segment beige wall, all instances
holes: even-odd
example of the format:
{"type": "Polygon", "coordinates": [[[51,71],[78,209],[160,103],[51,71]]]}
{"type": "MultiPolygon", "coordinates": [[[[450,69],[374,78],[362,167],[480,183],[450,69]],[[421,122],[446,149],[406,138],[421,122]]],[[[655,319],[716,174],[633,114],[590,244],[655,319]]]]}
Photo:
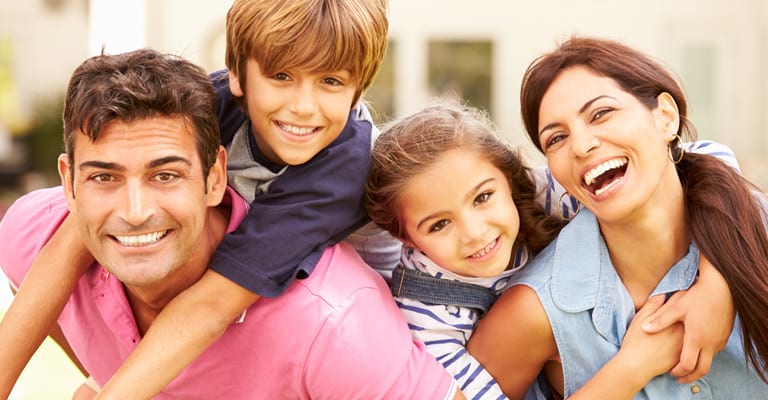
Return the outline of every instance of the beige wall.
{"type": "MultiPolygon", "coordinates": [[[[605,36],[626,41],[664,60],[686,80],[686,74],[697,74],[696,66],[684,59],[685,50],[694,46],[709,46],[716,56],[710,93],[712,97],[711,112],[701,112],[705,107],[692,103],[694,123],[698,118],[702,137],[724,142],[735,150],[747,175],[768,189],[768,161],[761,155],[768,150],[768,50],[768,2],[761,0],[648,0],[641,2],[602,0],[541,0],[534,2],[499,0],[390,0],[391,37],[396,43],[396,114],[415,110],[429,100],[426,79],[426,43],[432,39],[471,39],[490,40],[494,43],[492,114],[502,131],[516,142],[524,144],[517,101],[520,78],[529,61],[542,52],[551,49],[557,41],[574,33],[605,36]]],[[[63,90],[69,73],[87,54],[87,0],[61,0],[58,11],[46,11],[41,0],[0,3],[0,37],[15,37],[15,75],[18,80],[19,102],[26,108],[36,97],[63,90]]],[[[211,70],[223,67],[223,22],[230,0],[147,0],[147,45],[183,55],[211,70]]]]}

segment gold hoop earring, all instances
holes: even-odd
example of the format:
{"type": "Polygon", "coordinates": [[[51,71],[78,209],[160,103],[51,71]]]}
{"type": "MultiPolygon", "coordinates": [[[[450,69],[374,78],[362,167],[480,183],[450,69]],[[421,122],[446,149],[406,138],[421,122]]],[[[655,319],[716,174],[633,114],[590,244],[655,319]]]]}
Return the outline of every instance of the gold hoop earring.
{"type": "MultiPolygon", "coordinates": [[[[557,213],[560,219],[564,221],[569,221],[573,219],[581,210],[583,206],[577,199],[567,193],[569,192],[564,192],[560,197],[558,202],[556,205],[557,209],[557,213]],[[563,200],[565,196],[568,196],[571,201],[570,202],[572,206],[577,204],[575,211],[571,217],[569,218],[563,215],[563,208],[564,202],[563,200]]],[[[574,209],[572,207],[568,209],[574,209]]]]}
{"type": "Polygon", "coordinates": [[[668,144],[668,157],[674,164],[678,164],[682,159],[684,155],[685,151],[682,145],[681,137],[677,134],[675,134],[672,139],[668,144]],[[674,155],[677,153],[677,156],[674,155]]]}

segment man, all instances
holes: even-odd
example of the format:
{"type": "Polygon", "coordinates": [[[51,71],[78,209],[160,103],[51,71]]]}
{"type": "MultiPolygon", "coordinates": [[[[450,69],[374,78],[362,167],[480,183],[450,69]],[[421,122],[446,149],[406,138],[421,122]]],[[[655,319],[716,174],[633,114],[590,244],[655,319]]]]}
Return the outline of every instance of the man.
{"type": "MultiPolygon", "coordinates": [[[[64,112],[66,153],[58,159],[63,186],[35,191],[16,201],[0,224],[0,265],[17,288],[40,250],[70,212],[86,247],[96,261],[76,284],[58,322],[73,353],[98,386],[104,384],[137,345],[161,310],[200,278],[225,234],[235,229],[247,212],[247,204],[226,185],[226,155],[219,142],[213,90],[204,71],[187,62],[146,49],[120,55],[92,57],[75,70],[67,92],[64,112]]],[[[246,310],[212,346],[159,394],[157,398],[333,398],[451,398],[455,391],[453,380],[420,344],[414,342],[382,279],[346,244],[328,247],[308,278],[294,281],[282,296],[262,300],[246,310]]]]}

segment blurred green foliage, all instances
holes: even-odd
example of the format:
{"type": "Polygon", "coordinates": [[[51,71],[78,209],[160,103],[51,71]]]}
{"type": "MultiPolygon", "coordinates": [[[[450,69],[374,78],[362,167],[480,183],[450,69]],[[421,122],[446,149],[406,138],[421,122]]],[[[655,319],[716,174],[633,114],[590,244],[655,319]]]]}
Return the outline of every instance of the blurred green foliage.
{"type": "Polygon", "coordinates": [[[37,102],[35,106],[31,123],[29,128],[25,134],[28,146],[28,159],[30,169],[39,172],[48,179],[58,181],[57,162],[58,155],[63,152],[63,130],[62,115],[64,100],[64,96],[60,95],[55,97],[37,102]]]}

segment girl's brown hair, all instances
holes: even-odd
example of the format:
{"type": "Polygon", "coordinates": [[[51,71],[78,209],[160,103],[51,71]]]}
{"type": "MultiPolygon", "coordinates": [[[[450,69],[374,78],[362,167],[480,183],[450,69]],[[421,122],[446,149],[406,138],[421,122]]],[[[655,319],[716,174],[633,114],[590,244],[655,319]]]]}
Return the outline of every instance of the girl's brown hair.
{"type": "Polygon", "coordinates": [[[510,185],[512,196],[520,217],[520,229],[515,245],[527,245],[534,254],[553,240],[562,226],[562,220],[546,215],[542,206],[536,202],[536,187],[528,168],[523,165],[517,152],[498,138],[488,117],[477,109],[448,102],[444,102],[426,108],[387,126],[374,144],[369,176],[365,190],[364,203],[366,210],[374,222],[397,238],[408,240],[398,214],[399,197],[407,183],[415,176],[433,164],[447,151],[458,148],[463,148],[480,153],[505,174],[510,185]]]}

